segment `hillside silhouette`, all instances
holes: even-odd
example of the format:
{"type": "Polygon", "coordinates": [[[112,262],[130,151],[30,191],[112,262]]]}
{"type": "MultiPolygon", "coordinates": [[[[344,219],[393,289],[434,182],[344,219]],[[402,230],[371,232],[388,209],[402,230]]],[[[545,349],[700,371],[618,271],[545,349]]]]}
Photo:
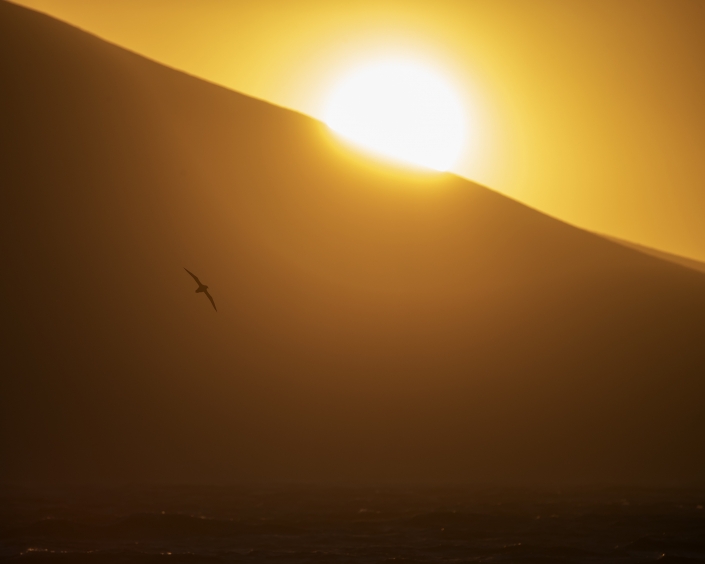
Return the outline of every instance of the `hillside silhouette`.
{"type": "Polygon", "coordinates": [[[0,480],[67,480],[210,481],[261,480],[546,482],[550,481],[683,482],[705,476],[705,275],[562,223],[484,187],[449,174],[432,174],[399,168],[349,149],[316,120],[169,69],[41,14],[0,1],[0,169],[2,173],[3,312],[0,447],[0,480]],[[195,291],[184,265],[207,281],[218,303],[218,314],[195,291]]]}

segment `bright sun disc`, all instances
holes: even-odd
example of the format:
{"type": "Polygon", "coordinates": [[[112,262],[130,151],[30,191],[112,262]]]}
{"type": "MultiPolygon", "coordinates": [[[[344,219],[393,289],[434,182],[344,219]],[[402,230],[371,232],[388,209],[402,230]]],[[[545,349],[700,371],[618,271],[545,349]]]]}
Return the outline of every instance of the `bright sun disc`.
{"type": "Polygon", "coordinates": [[[462,106],[452,90],[439,76],[414,63],[393,61],[373,64],[357,70],[346,77],[333,91],[325,111],[325,122],[333,130],[352,141],[391,157],[440,171],[446,171],[454,164],[460,155],[465,139],[465,121],[462,106]]]}

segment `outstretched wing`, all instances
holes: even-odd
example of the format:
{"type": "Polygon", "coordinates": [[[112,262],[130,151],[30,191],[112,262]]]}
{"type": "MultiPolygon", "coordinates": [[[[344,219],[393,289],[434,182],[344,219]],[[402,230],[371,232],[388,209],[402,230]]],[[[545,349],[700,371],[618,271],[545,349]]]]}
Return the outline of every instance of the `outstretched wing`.
{"type": "Polygon", "coordinates": [[[206,289],[204,292],[212,304],[213,306],[217,313],[217,309],[215,305],[214,301],[212,297],[206,289]]]}
{"type": "Polygon", "coordinates": [[[185,267],[185,269],[194,279],[198,284],[200,288],[201,284],[202,285],[200,281],[196,275],[195,275],[187,269],[185,267]]]}

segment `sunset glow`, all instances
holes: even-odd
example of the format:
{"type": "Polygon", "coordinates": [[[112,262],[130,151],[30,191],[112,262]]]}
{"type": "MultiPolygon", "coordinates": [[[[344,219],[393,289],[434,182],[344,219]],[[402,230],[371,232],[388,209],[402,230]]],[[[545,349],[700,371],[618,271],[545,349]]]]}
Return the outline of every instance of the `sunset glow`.
{"type": "Polygon", "coordinates": [[[151,561],[160,556],[178,560],[267,564],[275,561],[376,562],[505,562],[705,564],[705,158],[705,0],[419,0],[270,0],[0,0],[0,169],[2,173],[3,327],[0,343],[0,553],[7,562],[151,561]]]}
{"type": "Polygon", "coordinates": [[[455,164],[463,148],[466,134],[463,109],[456,95],[441,77],[427,69],[406,61],[386,61],[365,66],[350,73],[339,83],[330,96],[324,118],[329,127],[349,139],[379,153],[411,163],[440,171],[448,170],[455,164]]]}

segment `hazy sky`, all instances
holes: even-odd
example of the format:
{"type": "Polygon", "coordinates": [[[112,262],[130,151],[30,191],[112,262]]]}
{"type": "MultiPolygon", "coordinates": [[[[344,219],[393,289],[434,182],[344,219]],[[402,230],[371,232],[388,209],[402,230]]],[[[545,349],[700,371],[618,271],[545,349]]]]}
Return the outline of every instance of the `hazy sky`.
{"type": "Polygon", "coordinates": [[[361,62],[397,55],[415,59],[444,73],[463,98],[472,124],[471,141],[454,171],[574,224],[705,261],[705,9],[703,0],[417,0],[365,0],[338,2],[327,0],[100,0],[21,0],[16,3],[38,9],[160,62],[239,91],[321,118],[327,92],[348,69],[361,62]]]}

